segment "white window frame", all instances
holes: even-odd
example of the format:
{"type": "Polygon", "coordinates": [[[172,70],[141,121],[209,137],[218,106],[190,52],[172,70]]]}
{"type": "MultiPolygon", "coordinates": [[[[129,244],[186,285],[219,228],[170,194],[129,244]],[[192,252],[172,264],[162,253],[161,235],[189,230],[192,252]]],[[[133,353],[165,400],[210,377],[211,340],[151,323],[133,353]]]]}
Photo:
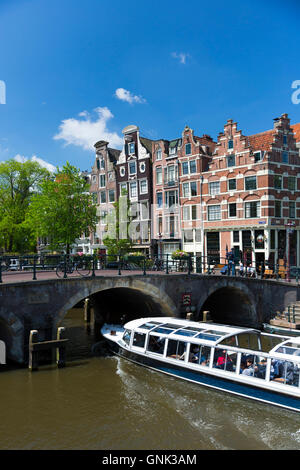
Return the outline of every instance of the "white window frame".
{"type": "Polygon", "coordinates": [[[104,174],[100,174],[99,177],[99,188],[105,188],[106,186],[106,177],[105,172],[104,174]],[[103,182],[104,179],[104,185],[102,184],[103,182]]]}
{"type": "Polygon", "coordinates": [[[208,221],[212,221],[221,220],[221,205],[219,204],[215,205],[208,205],[207,208],[207,213],[208,221]],[[215,212],[212,211],[212,209],[215,209],[218,208],[218,210],[215,210],[215,212]]]}
{"type": "Polygon", "coordinates": [[[228,218],[236,218],[237,216],[237,203],[228,203],[228,218]],[[230,215],[230,206],[234,204],[236,207],[236,214],[234,215],[230,215]]]}
{"type": "Polygon", "coordinates": [[[158,161],[162,160],[162,151],[159,147],[159,149],[157,149],[156,154],[156,160],[158,161]]]}
{"type": "Polygon", "coordinates": [[[162,167],[160,166],[158,167],[156,167],[156,184],[162,184],[163,182],[163,174],[162,167]],[[159,174],[159,179],[158,177],[159,174]]]}
{"type": "Polygon", "coordinates": [[[128,162],[128,174],[131,176],[136,174],[137,170],[136,165],[136,161],[132,161],[128,162]],[[133,163],[135,168],[134,172],[131,172],[130,168],[133,163]]]}
{"type": "Polygon", "coordinates": [[[216,195],[220,194],[220,181],[214,181],[209,183],[209,194],[212,195],[216,195]],[[217,190],[216,190],[212,188],[217,188],[217,190]]]}
{"type": "Polygon", "coordinates": [[[147,194],[148,192],[148,182],[146,178],[145,179],[141,179],[139,182],[140,188],[140,194],[147,194]],[[144,191],[143,188],[142,184],[145,183],[146,185],[144,191]]]}
{"type": "Polygon", "coordinates": [[[249,202],[245,202],[244,212],[245,216],[245,218],[249,219],[250,218],[260,218],[261,208],[260,201],[247,201],[249,202]],[[256,214],[255,216],[251,215],[251,204],[256,204],[256,214]],[[250,215],[247,215],[248,214],[250,215]]]}
{"type": "Polygon", "coordinates": [[[129,142],[128,145],[128,154],[132,155],[135,154],[135,143],[133,142],[129,142]],[[132,145],[133,147],[133,152],[131,149],[132,145]]]}
{"type": "Polygon", "coordinates": [[[130,189],[130,198],[137,198],[138,196],[138,190],[137,181],[134,181],[129,183],[130,189]],[[137,194],[132,194],[132,188],[135,187],[135,193],[137,194]]]}

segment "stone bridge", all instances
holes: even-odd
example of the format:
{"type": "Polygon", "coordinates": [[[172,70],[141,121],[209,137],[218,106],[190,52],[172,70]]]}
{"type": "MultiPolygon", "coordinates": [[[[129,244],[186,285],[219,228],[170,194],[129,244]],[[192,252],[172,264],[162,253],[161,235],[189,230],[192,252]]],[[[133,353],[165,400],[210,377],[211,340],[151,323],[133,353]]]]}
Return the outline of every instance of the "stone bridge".
{"type": "Polygon", "coordinates": [[[38,329],[41,341],[55,338],[57,329],[69,310],[84,299],[89,298],[94,310],[95,321],[100,325],[105,321],[119,323],[121,315],[126,315],[126,320],[148,316],[162,316],[185,317],[190,308],[183,303],[183,294],[189,294],[195,320],[202,320],[202,311],[209,311],[214,322],[259,328],[266,321],[275,316],[276,311],[281,311],[288,305],[300,299],[297,285],[280,281],[243,278],[217,275],[210,276],[195,274],[166,274],[155,273],[148,275],[139,274],[118,276],[110,275],[85,278],[53,279],[37,281],[17,282],[0,285],[0,339],[6,342],[7,358],[24,365],[28,359],[28,343],[30,330],[38,329]]]}

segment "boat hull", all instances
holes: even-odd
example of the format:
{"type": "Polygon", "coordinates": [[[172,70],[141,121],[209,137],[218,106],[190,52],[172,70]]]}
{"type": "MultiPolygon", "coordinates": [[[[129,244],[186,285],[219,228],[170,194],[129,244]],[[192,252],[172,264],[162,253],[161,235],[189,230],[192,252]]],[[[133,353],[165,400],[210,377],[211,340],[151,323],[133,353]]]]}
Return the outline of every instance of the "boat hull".
{"type": "Polygon", "coordinates": [[[217,376],[202,370],[192,370],[175,363],[171,363],[144,355],[136,353],[134,351],[125,349],[115,342],[108,340],[110,348],[115,354],[139,365],[150,368],[159,372],[194,383],[238,396],[291,410],[296,412],[300,412],[300,398],[295,397],[278,392],[269,390],[250,384],[244,384],[240,382],[217,376]]]}

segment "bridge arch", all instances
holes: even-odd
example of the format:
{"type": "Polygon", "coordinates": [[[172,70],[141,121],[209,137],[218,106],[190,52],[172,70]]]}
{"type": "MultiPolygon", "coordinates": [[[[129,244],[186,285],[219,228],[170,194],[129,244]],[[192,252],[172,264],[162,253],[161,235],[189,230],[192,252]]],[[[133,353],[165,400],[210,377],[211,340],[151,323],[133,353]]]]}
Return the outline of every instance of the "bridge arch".
{"type": "Polygon", "coordinates": [[[24,339],[24,331],[23,324],[19,318],[11,312],[8,313],[8,315],[3,315],[0,311],[0,338],[5,344],[6,351],[9,358],[14,361],[18,358],[20,354],[23,355],[23,348],[22,350],[24,339]]]}
{"type": "Polygon", "coordinates": [[[257,309],[256,300],[253,294],[246,285],[239,283],[231,283],[225,282],[211,287],[211,288],[200,297],[197,307],[197,317],[201,319],[204,311],[209,311],[212,322],[241,326],[254,327],[258,327],[257,309]]]}
{"type": "Polygon", "coordinates": [[[168,294],[160,287],[158,287],[149,282],[138,279],[117,279],[102,282],[89,288],[88,286],[84,286],[71,297],[67,301],[60,309],[57,314],[54,329],[61,322],[69,310],[77,304],[86,298],[90,298],[98,322],[105,321],[117,322],[122,315],[126,314],[126,320],[146,316],[177,316],[177,308],[174,302],[168,294]]]}

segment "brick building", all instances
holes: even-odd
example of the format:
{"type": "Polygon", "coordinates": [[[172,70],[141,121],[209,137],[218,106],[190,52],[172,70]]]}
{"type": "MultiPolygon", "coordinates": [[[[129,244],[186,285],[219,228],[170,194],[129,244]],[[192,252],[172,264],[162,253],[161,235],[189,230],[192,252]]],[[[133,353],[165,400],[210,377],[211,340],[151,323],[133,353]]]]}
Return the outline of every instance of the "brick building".
{"type": "Polygon", "coordinates": [[[116,174],[117,194],[119,199],[122,194],[127,193],[130,202],[131,208],[128,220],[128,234],[133,241],[133,251],[139,251],[146,254],[152,254],[153,250],[153,246],[151,234],[151,210],[153,194],[152,179],[152,141],[146,138],[140,136],[139,128],[133,124],[123,128],[124,144],[115,166],[116,174]]]}
{"type": "MultiPolygon", "coordinates": [[[[121,151],[109,149],[107,142],[100,141],[96,145],[96,161],[91,174],[91,188],[99,205],[99,215],[105,216],[115,199],[120,199],[122,192],[126,192],[132,206],[128,224],[129,236],[134,239],[134,250],[149,254],[169,254],[180,248],[192,254],[222,262],[231,248],[245,261],[256,263],[267,261],[271,263],[290,257],[290,263],[300,265],[300,230],[299,226],[300,210],[300,124],[291,125],[287,114],[274,119],[273,129],[253,135],[245,136],[234,121],[229,119],[215,142],[209,135],[195,136],[193,130],[186,126],[179,138],[170,141],[162,139],[155,141],[141,137],[137,126],[128,126],[123,129],[124,143],[121,151]]],[[[92,247],[104,248],[103,239],[106,226],[100,222],[92,247]]]]}
{"type": "Polygon", "coordinates": [[[170,254],[181,247],[180,217],[179,196],[178,150],[181,146],[181,139],[176,139],[171,141],[165,140],[159,140],[152,143],[153,167],[153,171],[152,175],[153,181],[153,189],[152,226],[152,236],[154,241],[155,251],[156,254],[170,254]]]}
{"type": "Polygon", "coordinates": [[[105,246],[103,239],[107,234],[107,215],[113,210],[113,204],[117,199],[117,191],[116,174],[115,167],[121,151],[114,149],[108,147],[108,142],[104,141],[98,141],[95,145],[96,156],[91,175],[91,182],[90,191],[93,195],[94,199],[98,206],[98,215],[100,219],[96,229],[96,233],[90,234],[90,253],[97,249],[105,251],[105,246]]]}
{"type": "Polygon", "coordinates": [[[275,118],[273,130],[245,137],[232,120],[227,121],[223,132],[219,134],[217,144],[207,170],[203,172],[202,205],[204,240],[204,252],[206,256],[216,259],[225,258],[227,250],[233,248],[237,254],[241,254],[243,259],[253,263],[260,263],[264,261],[276,262],[280,259],[286,259],[290,256],[291,264],[300,264],[300,246],[299,233],[300,200],[299,196],[300,184],[300,159],[294,132],[298,136],[299,125],[291,127],[288,115],[284,114],[279,118],[275,118]],[[287,228],[292,228],[293,232],[287,237],[287,228]]]}

